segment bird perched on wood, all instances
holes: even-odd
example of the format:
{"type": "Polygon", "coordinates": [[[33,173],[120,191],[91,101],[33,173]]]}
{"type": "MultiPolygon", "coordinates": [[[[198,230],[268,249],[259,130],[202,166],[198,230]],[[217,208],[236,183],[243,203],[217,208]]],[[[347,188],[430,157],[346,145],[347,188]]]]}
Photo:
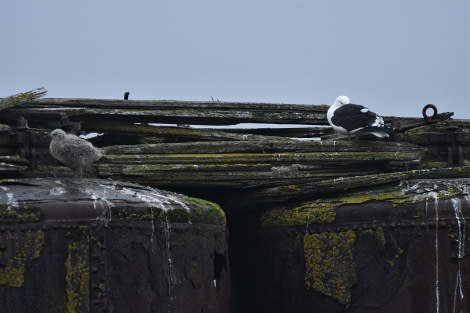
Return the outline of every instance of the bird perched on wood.
{"type": "Polygon", "coordinates": [[[94,162],[100,159],[104,154],[102,150],[93,146],[91,143],[83,139],[72,134],[68,134],[60,129],[55,129],[50,134],[52,138],[50,144],[50,152],[53,157],[71,168],[75,171],[75,177],[80,178],[81,179],[84,171],[94,162]]]}
{"type": "Polygon", "coordinates": [[[393,129],[384,125],[383,118],[362,105],[354,104],[350,104],[350,99],[346,96],[339,96],[331,107],[327,110],[327,118],[329,123],[336,132],[348,135],[348,139],[353,133],[370,133],[378,137],[387,137],[394,132],[393,129]]]}

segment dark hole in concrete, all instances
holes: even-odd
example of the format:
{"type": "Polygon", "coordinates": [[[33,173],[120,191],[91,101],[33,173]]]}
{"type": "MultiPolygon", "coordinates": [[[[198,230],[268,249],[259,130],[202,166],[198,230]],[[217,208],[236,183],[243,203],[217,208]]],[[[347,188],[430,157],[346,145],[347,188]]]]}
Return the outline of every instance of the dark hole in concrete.
{"type": "Polygon", "coordinates": [[[226,266],[226,258],[224,254],[221,254],[216,251],[214,251],[214,280],[219,280],[221,276],[222,271],[226,266]]]}

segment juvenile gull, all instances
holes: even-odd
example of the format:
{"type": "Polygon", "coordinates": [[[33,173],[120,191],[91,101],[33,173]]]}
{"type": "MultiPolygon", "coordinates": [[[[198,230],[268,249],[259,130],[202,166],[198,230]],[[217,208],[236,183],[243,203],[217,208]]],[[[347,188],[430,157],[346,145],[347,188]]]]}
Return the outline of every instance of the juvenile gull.
{"type": "Polygon", "coordinates": [[[50,134],[52,138],[49,149],[52,156],[56,159],[73,169],[75,172],[75,177],[79,177],[81,179],[84,171],[94,162],[100,159],[104,155],[102,150],[95,147],[89,142],[72,134],[68,134],[60,129],[55,129],[50,134]]]}
{"type": "Polygon", "coordinates": [[[357,132],[365,132],[370,133],[378,137],[389,137],[389,134],[394,132],[392,128],[384,126],[383,118],[362,105],[354,104],[350,104],[350,99],[346,96],[339,96],[331,107],[327,110],[327,118],[329,123],[335,131],[349,136],[357,132]]]}

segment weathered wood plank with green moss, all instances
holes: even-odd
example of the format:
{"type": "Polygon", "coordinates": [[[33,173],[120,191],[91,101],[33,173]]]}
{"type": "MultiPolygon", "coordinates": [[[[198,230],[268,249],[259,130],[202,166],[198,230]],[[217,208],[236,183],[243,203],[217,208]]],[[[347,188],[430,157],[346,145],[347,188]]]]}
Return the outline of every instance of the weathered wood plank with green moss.
{"type": "Polygon", "coordinates": [[[421,153],[413,151],[387,152],[382,151],[362,152],[346,152],[287,152],[265,153],[199,153],[157,154],[135,155],[106,155],[108,161],[113,164],[192,164],[196,165],[201,164],[256,164],[260,163],[281,164],[311,164],[318,165],[332,163],[339,165],[380,161],[411,161],[420,159],[421,153]]]}
{"type": "Polygon", "coordinates": [[[164,188],[174,186],[200,188],[219,186],[234,188],[254,188],[304,184],[336,178],[388,172],[398,168],[417,168],[423,154],[423,149],[418,146],[402,143],[380,142],[363,142],[359,145],[353,142],[315,141],[310,142],[283,139],[262,141],[239,141],[218,143],[210,142],[117,146],[106,148],[106,155],[96,167],[98,175],[102,177],[111,177],[124,180],[136,181],[164,188]]]}
{"type": "MultiPolygon", "coordinates": [[[[444,122],[436,122],[442,118],[448,118],[449,114],[441,114],[437,120],[429,121],[422,119],[398,119],[412,123],[414,128],[398,135],[396,139],[422,144],[421,140],[435,131],[435,142],[428,141],[424,148],[417,145],[387,141],[349,141],[337,140],[303,141],[285,138],[287,133],[277,131],[282,136],[273,136],[269,129],[260,133],[268,135],[251,134],[249,129],[206,129],[148,125],[147,122],[206,124],[220,125],[245,122],[256,123],[309,123],[321,126],[326,124],[325,112],[328,106],[256,103],[169,101],[155,101],[76,99],[43,99],[24,103],[4,111],[0,119],[8,120],[23,115],[40,125],[50,125],[58,122],[61,113],[66,113],[73,121],[81,121],[83,130],[104,132],[102,136],[92,139],[100,146],[105,146],[106,155],[94,168],[94,174],[102,177],[126,180],[167,188],[178,187],[189,187],[193,189],[219,186],[238,189],[257,189],[261,195],[280,200],[322,193],[348,187],[339,183],[342,179],[350,185],[359,186],[373,186],[380,183],[396,182],[400,176],[388,174],[395,172],[405,172],[422,167],[424,162],[443,162],[442,141],[446,139],[447,130],[444,122]],[[376,179],[382,173],[384,178],[376,179]],[[352,177],[356,181],[348,181],[352,177]]],[[[38,166],[34,170],[22,168],[27,176],[50,176],[51,169],[55,175],[67,175],[67,170],[56,162],[47,158],[41,158],[38,166]]],[[[461,144],[467,145],[467,132],[459,130],[458,135],[461,144]]],[[[331,133],[326,127],[319,126],[319,133],[309,132],[315,135],[331,133]]],[[[34,148],[47,152],[47,146],[34,148]]],[[[465,145],[462,150],[467,154],[469,148],[465,145]]],[[[458,122],[463,127],[467,124],[458,122]]]]}
{"type": "Polygon", "coordinates": [[[248,202],[253,201],[264,202],[265,204],[282,203],[289,201],[298,200],[320,196],[325,194],[338,193],[364,188],[370,189],[382,185],[397,185],[399,182],[414,179],[434,179],[446,177],[447,178],[466,178],[470,177],[470,167],[457,167],[456,168],[426,169],[396,172],[388,173],[366,174],[354,176],[344,176],[328,179],[313,181],[303,184],[294,184],[268,188],[253,191],[249,194],[243,200],[248,202]]]}
{"type": "Polygon", "coordinates": [[[29,120],[38,122],[42,120],[58,118],[65,112],[71,119],[81,120],[84,124],[91,120],[112,118],[112,121],[125,121],[131,123],[143,123],[147,122],[160,123],[179,123],[227,125],[246,122],[253,123],[282,123],[326,124],[325,113],[327,109],[327,105],[306,105],[257,103],[219,102],[189,101],[146,100],[114,100],[80,99],[43,99],[27,103],[9,110],[5,110],[5,115],[1,119],[15,119],[20,116],[24,116],[29,120]]]}
{"type": "Polygon", "coordinates": [[[116,136],[131,136],[138,139],[141,143],[162,142],[202,141],[235,140],[254,140],[263,138],[258,136],[280,137],[295,138],[319,138],[323,136],[333,134],[333,130],[327,126],[315,127],[301,127],[297,128],[287,127],[272,127],[265,128],[261,125],[257,128],[245,128],[238,126],[220,128],[203,126],[205,128],[191,127],[178,127],[169,125],[147,124],[131,124],[124,122],[116,122],[104,123],[97,121],[88,121],[81,126],[89,130],[94,130],[105,133],[107,137],[116,136]]]}
{"type": "MultiPolygon", "coordinates": [[[[149,144],[154,143],[177,142],[224,141],[264,141],[270,138],[273,140],[287,140],[281,129],[277,133],[278,136],[274,133],[268,136],[253,134],[249,133],[249,130],[232,132],[231,130],[182,127],[162,126],[154,126],[142,124],[137,125],[133,124],[119,123],[104,123],[93,122],[87,125],[90,129],[99,129],[99,131],[104,133],[102,138],[98,139],[101,141],[114,143],[115,139],[118,135],[120,140],[115,144],[123,144],[130,140],[134,143],[145,143],[149,144]]],[[[311,132],[312,137],[321,133],[311,132]]]]}
{"type": "Polygon", "coordinates": [[[107,154],[167,154],[190,153],[227,153],[250,152],[254,153],[297,152],[333,152],[337,153],[346,152],[395,152],[394,157],[400,158],[400,154],[408,152],[413,153],[419,158],[419,154],[423,152],[423,148],[417,145],[409,144],[405,142],[397,143],[386,141],[332,141],[334,140],[313,141],[293,140],[280,137],[279,138],[256,136],[244,136],[244,140],[211,142],[171,143],[132,145],[116,145],[104,148],[107,154]]]}
{"type": "MultiPolygon", "coordinates": [[[[326,111],[330,105],[266,103],[232,102],[193,101],[157,100],[120,100],[98,99],[78,99],[46,98],[35,101],[27,102],[3,111],[0,121],[12,121],[23,115],[33,123],[43,123],[48,120],[59,119],[61,114],[67,114],[72,120],[81,121],[84,126],[98,120],[102,121],[110,119],[108,122],[185,124],[230,125],[240,123],[261,123],[294,124],[328,125],[326,118],[326,111]]],[[[403,126],[424,123],[424,118],[384,117],[387,123],[398,118],[403,126]]],[[[447,119],[450,115],[446,113],[439,115],[434,121],[447,119]]],[[[429,123],[433,121],[425,121],[429,123]]]]}

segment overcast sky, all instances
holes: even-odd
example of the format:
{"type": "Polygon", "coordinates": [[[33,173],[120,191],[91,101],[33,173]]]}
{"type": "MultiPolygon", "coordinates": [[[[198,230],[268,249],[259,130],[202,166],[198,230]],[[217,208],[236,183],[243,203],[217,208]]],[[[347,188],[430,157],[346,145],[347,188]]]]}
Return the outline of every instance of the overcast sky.
{"type": "Polygon", "coordinates": [[[125,91],[130,91],[130,99],[212,100],[287,103],[316,104],[332,104],[336,97],[343,94],[350,97],[352,102],[362,104],[382,115],[421,116],[421,108],[427,103],[434,103],[440,112],[454,111],[456,118],[470,118],[470,61],[469,50],[470,8],[468,0],[318,0],[314,1],[236,0],[147,0],[120,1],[116,0],[5,0],[0,3],[0,97],[44,86],[49,92],[47,97],[121,99],[125,91]]]}

